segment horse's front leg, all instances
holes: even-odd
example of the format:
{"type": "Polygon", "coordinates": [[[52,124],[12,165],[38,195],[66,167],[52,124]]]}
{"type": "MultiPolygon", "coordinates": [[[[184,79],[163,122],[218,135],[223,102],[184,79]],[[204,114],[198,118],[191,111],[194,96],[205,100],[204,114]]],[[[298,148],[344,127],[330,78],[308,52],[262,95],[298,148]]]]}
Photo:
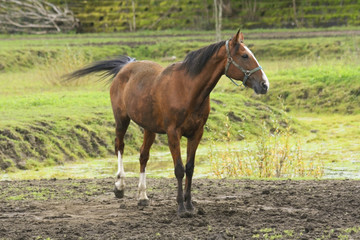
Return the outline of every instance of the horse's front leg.
{"type": "Polygon", "coordinates": [[[167,132],[168,138],[168,142],[169,146],[172,156],[174,164],[175,173],[178,183],[177,204],[178,202],[178,215],[182,217],[186,211],[185,209],[184,202],[182,183],[184,176],[185,169],[181,159],[180,146],[180,141],[181,135],[179,130],[175,129],[171,129],[167,132]]]}
{"type": "Polygon", "coordinates": [[[196,131],[194,135],[188,138],[187,147],[187,156],[186,171],[185,192],[184,199],[185,197],[186,205],[186,210],[189,211],[193,211],[194,209],[191,199],[191,186],[195,163],[195,157],[196,151],[203,134],[203,128],[201,128],[197,131],[196,131]]]}

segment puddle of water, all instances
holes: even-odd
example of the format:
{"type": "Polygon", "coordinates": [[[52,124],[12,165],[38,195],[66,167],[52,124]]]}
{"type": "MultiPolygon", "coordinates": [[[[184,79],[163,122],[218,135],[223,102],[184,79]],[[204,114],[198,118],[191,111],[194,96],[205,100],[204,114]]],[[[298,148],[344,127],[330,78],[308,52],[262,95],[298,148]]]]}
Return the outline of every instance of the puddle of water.
{"type": "Polygon", "coordinates": [[[324,174],[324,178],[328,179],[337,178],[359,179],[360,179],[360,162],[359,160],[355,161],[355,160],[345,164],[336,162],[332,163],[328,163],[325,165],[324,174]]]}
{"type": "MultiPolygon", "coordinates": [[[[77,179],[82,178],[98,178],[115,177],[117,170],[117,160],[115,156],[114,158],[98,159],[73,163],[67,163],[61,166],[56,166],[41,168],[37,170],[28,170],[18,171],[14,173],[8,173],[0,174],[0,180],[17,180],[40,179],[45,179],[56,178],[60,179],[69,178],[77,179]]],[[[174,172],[173,161],[170,152],[153,152],[147,165],[146,172],[148,177],[159,177],[174,178],[174,172]]],[[[213,175],[210,171],[210,163],[206,160],[207,158],[203,150],[200,150],[197,156],[194,178],[203,178],[210,177],[213,175]]],[[[138,155],[126,156],[125,154],[124,159],[124,169],[126,173],[126,177],[138,177],[139,173],[140,163],[139,165],[138,155]]]]}
{"type": "MultiPolygon", "coordinates": [[[[117,159],[115,158],[99,159],[74,163],[68,163],[62,166],[57,166],[42,168],[38,170],[33,170],[19,171],[15,173],[0,174],[0,180],[32,179],[53,178],[97,178],[114,177],[117,171],[117,159]]],[[[355,151],[351,153],[348,152],[341,161],[326,161],[323,178],[327,179],[338,178],[360,179],[360,153],[355,151]]],[[[148,162],[146,171],[148,177],[159,177],[174,178],[174,170],[173,163],[170,152],[167,151],[163,152],[152,152],[148,162]]],[[[195,166],[194,178],[211,178],[215,177],[211,171],[211,167],[209,157],[211,149],[207,146],[203,146],[198,149],[195,166]]],[[[124,155],[124,166],[127,177],[139,177],[139,166],[138,155],[128,156],[124,155]]],[[[250,146],[241,142],[228,145],[224,144],[214,147],[212,151],[217,152],[225,151],[227,148],[240,150],[250,146]]],[[[329,150],[327,149],[325,154],[326,156],[334,154],[337,158],[344,150],[337,149],[329,150]]],[[[313,154],[314,149],[306,149],[307,154],[313,154]]],[[[185,153],[182,153],[183,161],[186,162],[185,153]]]]}
{"type": "Polygon", "coordinates": [[[324,179],[337,179],[341,178],[354,179],[360,179],[360,151],[356,150],[359,149],[359,144],[352,143],[351,145],[346,148],[343,146],[335,146],[336,144],[331,145],[331,149],[325,144],[318,144],[312,147],[310,146],[305,146],[307,147],[305,152],[308,156],[312,155],[322,160],[324,159],[324,179]]]}

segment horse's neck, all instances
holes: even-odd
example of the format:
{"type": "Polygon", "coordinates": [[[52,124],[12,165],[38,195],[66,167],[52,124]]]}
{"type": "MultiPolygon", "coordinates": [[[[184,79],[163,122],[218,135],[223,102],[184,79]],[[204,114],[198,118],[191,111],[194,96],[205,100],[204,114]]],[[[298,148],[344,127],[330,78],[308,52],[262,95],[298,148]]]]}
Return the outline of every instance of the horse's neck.
{"type": "Polygon", "coordinates": [[[224,73],[224,69],[225,65],[223,58],[221,56],[217,56],[216,59],[211,59],[200,73],[193,79],[192,80],[192,87],[191,91],[190,91],[197,104],[201,104],[209,95],[216,85],[221,77],[224,73]]]}

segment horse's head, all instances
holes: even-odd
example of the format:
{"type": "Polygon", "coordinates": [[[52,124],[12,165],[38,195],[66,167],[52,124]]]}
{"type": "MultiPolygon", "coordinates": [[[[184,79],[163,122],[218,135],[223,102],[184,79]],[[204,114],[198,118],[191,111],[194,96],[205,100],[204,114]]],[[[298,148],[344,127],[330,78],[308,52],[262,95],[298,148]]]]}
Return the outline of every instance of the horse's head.
{"type": "Polygon", "coordinates": [[[247,48],[243,42],[244,40],[243,34],[238,31],[236,35],[230,40],[226,41],[226,45],[227,61],[225,69],[225,75],[229,77],[232,81],[231,77],[237,80],[242,80],[244,85],[253,88],[256,94],[264,94],[268,92],[269,86],[269,82],[267,77],[255,57],[253,53],[247,48]]]}

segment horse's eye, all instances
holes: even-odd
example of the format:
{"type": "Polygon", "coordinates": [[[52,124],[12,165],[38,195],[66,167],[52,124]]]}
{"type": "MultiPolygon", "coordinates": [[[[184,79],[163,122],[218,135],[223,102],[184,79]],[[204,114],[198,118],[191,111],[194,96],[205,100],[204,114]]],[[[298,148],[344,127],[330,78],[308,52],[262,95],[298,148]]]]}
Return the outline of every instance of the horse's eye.
{"type": "Polygon", "coordinates": [[[243,56],[241,57],[245,59],[249,57],[248,56],[247,54],[243,54],[245,55],[241,55],[243,56]]]}

